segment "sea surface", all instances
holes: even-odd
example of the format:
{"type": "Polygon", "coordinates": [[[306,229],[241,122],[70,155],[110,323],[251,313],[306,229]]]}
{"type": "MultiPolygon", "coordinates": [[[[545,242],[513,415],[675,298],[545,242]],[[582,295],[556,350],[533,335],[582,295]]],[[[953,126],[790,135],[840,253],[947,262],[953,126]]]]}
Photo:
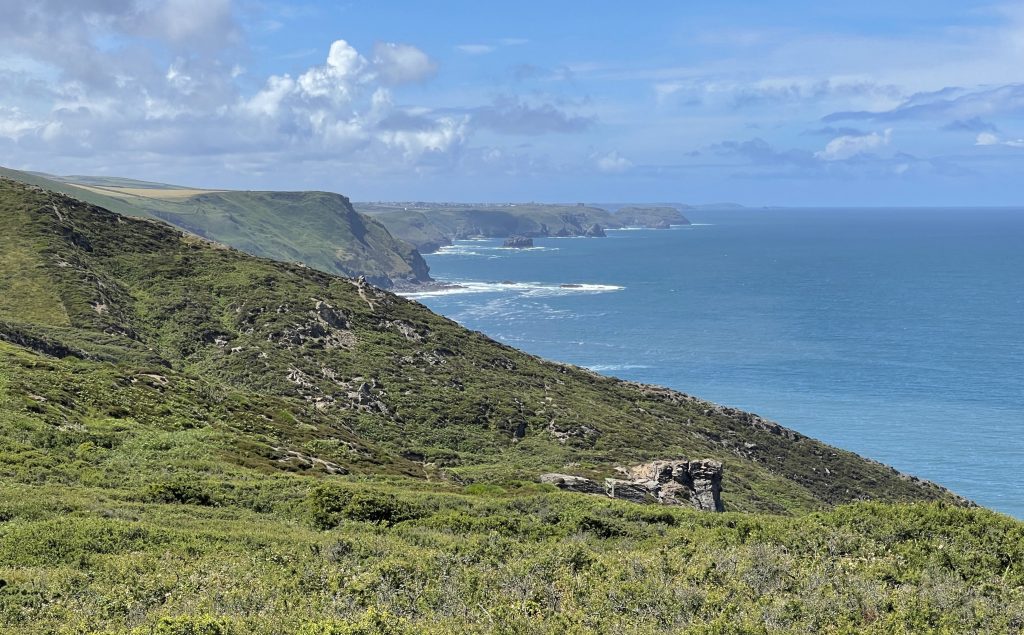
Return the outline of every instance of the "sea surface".
{"type": "Polygon", "coordinates": [[[465,288],[413,296],[434,310],[510,345],[547,358],[577,364],[606,374],[672,387],[716,402],[750,410],[806,434],[940,483],[992,509],[1024,519],[1024,209],[746,209],[687,213],[694,225],[666,230],[610,230],[607,238],[536,239],[534,250],[503,249],[500,240],[462,241],[426,258],[436,279],[462,284],[465,288]]]}

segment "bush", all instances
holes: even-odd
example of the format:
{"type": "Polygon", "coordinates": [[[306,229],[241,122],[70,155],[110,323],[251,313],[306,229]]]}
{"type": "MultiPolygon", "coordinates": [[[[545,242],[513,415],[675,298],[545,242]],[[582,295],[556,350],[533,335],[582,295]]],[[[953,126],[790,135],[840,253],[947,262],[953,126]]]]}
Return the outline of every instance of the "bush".
{"type": "Polygon", "coordinates": [[[233,632],[225,620],[206,615],[207,616],[187,616],[165,617],[160,618],[155,628],[152,632],[156,635],[228,635],[233,632]]]}
{"type": "Polygon", "coordinates": [[[420,517],[418,510],[408,503],[397,499],[394,495],[365,491],[354,492],[333,485],[322,485],[313,490],[309,498],[312,525],[320,529],[329,529],[337,526],[344,520],[351,520],[374,523],[386,526],[390,526],[399,522],[420,517]]]}
{"type": "Polygon", "coordinates": [[[392,615],[385,611],[371,609],[356,622],[344,622],[331,621],[311,623],[303,627],[298,631],[298,635],[404,635],[412,633],[407,620],[392,615]]]}
{"type": "Polygon", "coordinates": [[[144,501],[156,503],[168,503],[189,504],[207,506],[212,506],[216,504],[202,483],[191,479],[179,478],[173,480],[150,483],[144,491],[142,497],[144,501]]]}

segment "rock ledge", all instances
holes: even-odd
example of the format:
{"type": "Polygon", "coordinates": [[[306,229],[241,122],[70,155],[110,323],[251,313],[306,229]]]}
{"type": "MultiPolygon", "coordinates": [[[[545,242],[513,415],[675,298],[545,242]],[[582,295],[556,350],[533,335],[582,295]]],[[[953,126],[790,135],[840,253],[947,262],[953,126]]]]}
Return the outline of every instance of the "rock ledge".
{"type": "Polygon", "coordinates": [[[710,459],[700,460],[661,460],[626,468],[616,468],[623,478],[605,478],[603,485],[594,480],[578,476],[553,473],[541,475],[540,481],[554,485],[562,490],[591,494],[598,494],[638,503],[653,503],[678,506],[686,506],[705,511],[722,512],[724,508],[721,498],[722,463],[710,459]]]}

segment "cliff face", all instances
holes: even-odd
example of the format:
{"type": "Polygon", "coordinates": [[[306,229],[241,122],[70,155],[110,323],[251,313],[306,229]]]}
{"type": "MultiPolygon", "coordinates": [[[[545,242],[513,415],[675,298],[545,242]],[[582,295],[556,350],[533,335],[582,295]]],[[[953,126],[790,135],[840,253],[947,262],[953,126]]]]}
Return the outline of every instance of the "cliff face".
{"type": "Polygon", "coordinates": [[[225,244],[258,256],[301,263],[328,272],[351,277],[362,275],[375,285],[387,288],[430,281],[428,266],[415,246],[393,237],[381,223],[356,212],[347,198],[339,194],[309,191],[297,192],[198,190],[138,182],[127,182],[136,187],[122,187],[124,180],[78,177],[79,184],[9,170],[2,172],[14,179],[64,193],[83,201],[101,205],[123,214],[161,219],[195,235],[225,244]]]}
{"type": "Polygon", "coordinates": [[[661,229],[668,228],[672,226],[689,225],[690,221],[676,207],[648,206],[629,206],[618,209],[614,216],[623,226],[632,227],[641,227],[661,229]]]}
{"type": "Polygon", "coordinates": [[[606,230],[631,226],[657,228],[688,224],[688,220],[675,208],[652,207],[648,208],[625,208],[614,214],[604,209],[582,205],[533,204],[515,205],[510,204],[473,206],[419,203],[400,204],[382,204],[356,203],[359,211],[379,219],[393,235],[409,242],[426,254],[455,240],[478,237],[501,238],[520,236],[533,238],[544,237],[604,237],[606,230]]]}

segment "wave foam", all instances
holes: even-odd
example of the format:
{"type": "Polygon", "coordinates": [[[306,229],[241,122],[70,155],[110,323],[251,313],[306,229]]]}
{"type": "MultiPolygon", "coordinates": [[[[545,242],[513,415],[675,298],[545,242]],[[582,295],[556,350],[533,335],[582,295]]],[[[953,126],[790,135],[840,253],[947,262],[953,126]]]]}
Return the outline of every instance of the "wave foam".
{"type": "Polygon", "coordinates": [[[489,242],[489,238],[469,241],[477,244],[461,244],[462,241],[453,245],[443,246],[428,256],[473,256],[495,258],[514,252],[540,252],[559,251],[557,247],[538,246],[523,248],[506,247],[499,245],[486,245],[480,243],[489,242]]]}
{"type": "Polygon", "coordinates": [[[445,281],[450,287],[420,291],[401,292],[398,294],[410,299],[416,299],[454,295],[485,293],[516,293],[523,296],[538,297],[577,294],[590,294],[614,292],[622,290],[626,287],[616,285],[571,283],[559,284],[549,284],[533,282],[501,282],[497,283],[473,281],[445,281]]]}
{"type": "Polygon", "coordinates": [[[608,372],[626,370],[651,368],[647,365],[633,364],[596,364],[594,365],[586,365],[584,367],[596,372],[608,372]]]}

